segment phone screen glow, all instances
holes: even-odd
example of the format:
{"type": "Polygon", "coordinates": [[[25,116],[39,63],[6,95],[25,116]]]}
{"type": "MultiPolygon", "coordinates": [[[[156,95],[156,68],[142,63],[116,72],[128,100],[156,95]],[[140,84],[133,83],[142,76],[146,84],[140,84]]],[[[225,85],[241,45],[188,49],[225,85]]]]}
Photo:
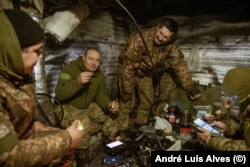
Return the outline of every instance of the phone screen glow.
{"type": "Polygon", "coordinates": [[[211,126],[201,119],[200,118],[196,118],[198,119],[194,120],[194,123],[199,126],[213,133],[220,134],[220,132],[211,126]]]}
{"type": "Polygon", "coordinates": [[[123,144],[121,141],[117,141],[107,144],[107,147],[112,148],[119,146],[123,144]]]}

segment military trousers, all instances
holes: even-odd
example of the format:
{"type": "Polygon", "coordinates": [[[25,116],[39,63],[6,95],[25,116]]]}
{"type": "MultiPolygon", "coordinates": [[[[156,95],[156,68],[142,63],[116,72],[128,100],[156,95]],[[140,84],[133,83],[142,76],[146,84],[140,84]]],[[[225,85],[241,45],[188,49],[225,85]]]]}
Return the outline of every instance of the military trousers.
{"type": "MultiPolygon", "coordinates": [[[[69,104],[67,104],[63,105],[64,115],[63,113],[63,118],[60,124],[63,128],[66,128],[71,125],[72,121],[76,120],[76,119],[80,120],[83,124],[85,132],[85,134],[80,143],[76,148],[83,149],[89,148],[91,135],[101,130],[102,130],[103,134],[103,135],[108,136],[116,134],[118,130],[118,126],[117,119],[112,119],[107,115],[104,112],[96,103],[91,103],[88,107],[84,109],[80,109],[69,104]]],[[[61,118],[62,114],[58,105],[54,110],[56,117],[57,118],[61,118]]]]}
{"type": "Polygon", "coordinates": [[[121,102],[120,107],[120,109],[118,115],[118,121],[120,130],[125,130],[128,128],[130,119],[130,114],[132,110],[135,110],[136,114],[136,116],[134,120],[135,123],[140,124],[146,124],[153,105],[154,99],[154,94],[153,81],[151,77],[145,77],[141,78],[136,76],[135,80],[135,84],[131,99],[125,103],[121,102]],[[136,102],[138,102],[136,107],[135,108],[136,102]]]}
{"type": "Polygon", "coordinates": [[[157,116],[161,115],[162,112],[164,107],[169,101],[170,94],[173,89],[177,88],[177,82],[176,84],[171,74],[169,73],[172,71],[168,70],[164,72],[163,72],[159,78],[159,82],[157,83],[156,84],[154,89],[155,93],[156,100],[157,102],[154,110],[154,114],[157,116]]]}

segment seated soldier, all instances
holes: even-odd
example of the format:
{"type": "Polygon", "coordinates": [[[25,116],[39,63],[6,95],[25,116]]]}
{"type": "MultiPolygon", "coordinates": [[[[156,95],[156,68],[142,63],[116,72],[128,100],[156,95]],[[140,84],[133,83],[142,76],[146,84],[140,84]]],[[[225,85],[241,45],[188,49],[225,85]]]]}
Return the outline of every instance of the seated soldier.
{"type": "Polygon", "coordinates": [[[51,166],[56,161],[60,167],[71,166],[73,165],[73,159],[62,159],[63,161],[59,162],[59,159],[72,150],[81,140],[84,135],[84,130],[77,128],[77,121],[72,121],[73,123],[68,126],[63,130],[54,127],[46,126],[37,120],[38,117],[36,109],[37,102],[35,86],[32,73],[35,66],[39,59],[43,58],[43,50],[45,42],[45,35],[44,31],[37,22],[34,21],[26,12],[17,10],[6,9],[4,10],[0,9],[0,95],[0,166],[10,167],[19,166],[17,167],[51,166]]]}
{"type": "MultiPolygon", "coordinates": [[[[61,127],[67,127],[70,123],[70,122],[76,118],[80,120],[84,119],[88,119],[89,123],[92,122],[102,123],[102,130],[105,138],[111,140],[109,141],[115,140],[115,136],[118,130],[118,124],[116,118],[116,113],[119,108],[118,102],[110,100],[106,86],[105,75],[100,69],[101,55],[100,51],[96,48],[88,48],[83,56],[76,59],[63,68],[58,79],[57,84],[55,90],[56,98],[60,100],[63,105],[64,111],[64,116],[61,122],[61,127]]],[[[89,131],[85,135],[81,143],[77,147],[75,151],[77,166],[83,166],[86,162],[90,141],[91,134],[95,131],[94,126],[91,125],[89,131]]],[[[57,113],[55,108],[55,112],[58,118],[62,118],[61,117],[60,113],[57,113]]]]}
{"type": "Polygon", "coordinates": [[[222,87],[226,95],[230,96],[237,95],[239,103],[240,108],[239,109],[239,121],[237,122],[232,119],[227,119],[224,121],[216,121],[211,123],[211,125],[218,129],[221,133],[225,134],[223,136],[211,133],[211,132],[201,128],[199,128],[197,133],[198,137],[202,143],[206,145],[209,150],[226,151],[250,151],[250,83],[250,68],[239,67],[230,70],[227,72],[224,78],[222,87]]]}

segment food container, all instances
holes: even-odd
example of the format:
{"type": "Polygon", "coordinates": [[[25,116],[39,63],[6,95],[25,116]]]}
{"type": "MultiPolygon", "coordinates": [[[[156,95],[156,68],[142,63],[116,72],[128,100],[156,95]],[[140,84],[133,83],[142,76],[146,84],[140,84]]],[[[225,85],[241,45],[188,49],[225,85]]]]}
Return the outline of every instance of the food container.
{"type": "Polygon", "coordinates": [[[206,116],[211,115],[213,107],[214,106],[208,105],[206,106],[194,106],[195,112],[195,118],[202,118],[202,119],[206,116]]]}

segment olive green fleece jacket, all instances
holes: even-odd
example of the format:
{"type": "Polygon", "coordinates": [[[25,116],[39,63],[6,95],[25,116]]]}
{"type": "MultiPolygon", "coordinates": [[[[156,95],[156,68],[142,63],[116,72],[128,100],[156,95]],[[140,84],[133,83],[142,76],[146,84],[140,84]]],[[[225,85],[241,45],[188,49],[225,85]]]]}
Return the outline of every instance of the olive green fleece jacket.
{"type": "Polygon", "coordinates": [[[87,71],[81,56],[79,58],[71,62],[63,68],[59,76],[55,90],[56,97],[63,103],[61,104],[70,104],[76,107],[83,109],[87,107],[90,103],[95,102],[104,110],[106,110],[106,107],[109,101],[110,101],[106,85],[106,81],[104,73],[99,69],[93,74],[89,83],[84,85],[79,85],[77,81],[77,78],[81,72],[87,71]]]}
{"type": "Polygon", "coordinates": [[[70,147],[72,139],[69,133],[63,129],[46,135],[40,136],[41,133],[36,133],[33,124],[37,115],[36,105],[37,103],[36,98],[35,85],[29,75],[23,75],[24,71],[24,67],[22,57],[22,52],[16,35],[11,23],[9,21],[4,12],[0,8],[0,166],[11,167],[19,167],[42,166],[51,161],[63,155],[70,147]]]}

